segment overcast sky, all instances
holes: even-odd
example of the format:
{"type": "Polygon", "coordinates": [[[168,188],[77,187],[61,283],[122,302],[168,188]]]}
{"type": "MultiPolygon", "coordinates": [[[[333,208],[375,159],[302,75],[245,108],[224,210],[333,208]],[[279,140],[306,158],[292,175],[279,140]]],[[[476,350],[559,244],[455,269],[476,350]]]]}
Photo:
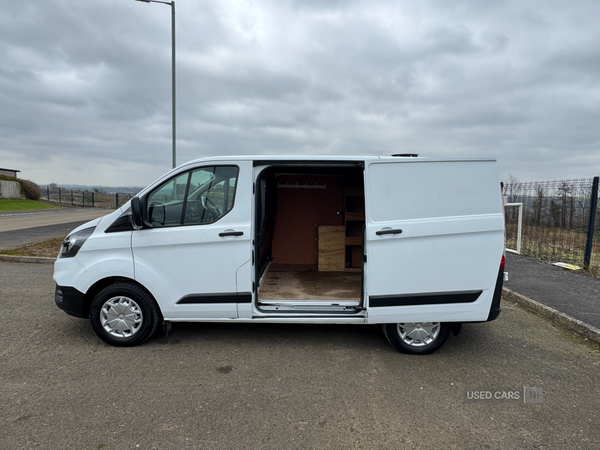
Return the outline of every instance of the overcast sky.
{"type": "MultiPolygon", "coordinates": [[[[511,174],[523,181],[584,178],[600,175],[600,8],[599,0],[433,1],[266,0],[262,1],[176,0],[177,65],[177,163],[208,155],[245,154],[367,154],[418,153],[424,156],[497,156],[502,180],[511,174]]],[[[0,167],[21,170],[20,176],[41,183],[144,186],[171,168],[171,7],[128,0],[34,0],[30,1],[2,1],[0,12],[0,167]]]]}

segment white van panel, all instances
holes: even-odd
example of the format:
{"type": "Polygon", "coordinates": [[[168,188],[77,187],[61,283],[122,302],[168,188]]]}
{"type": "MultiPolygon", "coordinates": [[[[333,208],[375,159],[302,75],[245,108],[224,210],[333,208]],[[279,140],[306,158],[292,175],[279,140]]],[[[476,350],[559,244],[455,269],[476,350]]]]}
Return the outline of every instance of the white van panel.
{"type": "Polygon", "coordinates": [[[397,306],[370,308],[368,315],[368,323],[374,324],[379,323],[408,323],[431,322],[481,322],[487,319],[490,309],[492,292],[484,292],[477,303],[459,303],[444,305],[429,305],[397,306]]]}
{"type": "Polygon", "coordinates": [[[182,227],[138,230],[134,232],[133,245],[135,260],[135,280],[150,290],[159,304],[165,318],[172,317],[222,317],[233,318],[237,317],[237,307],[235,302],[219,303],[214,304],[206,303],[176,304],[184,297],[196,294],[232,294],[236,292],[237,279],[236,275],[237,269],[249,261],[250,235],[250,223],[243,223],[222,225],[219,220],[216,224],[182,227]],[[231,228],[244,232],[243,236],[226,239],[219,237],[219,233],[231,228]]]}
{"type": "Polygon", "coordinates": [[[366,190],[370,207],[370,217],[373,222],[380,222],[413,219],[444,217],[455,217],[501,213],[500,186],[495,161],[435,161],[421,160],[406,162],[373,162],[368,165],[368,176],[370,180],[366,190]]]}
{"type": "Polygon", "coordinates": [[[86,241],[84,245],[75,258],[57,258],[54,267],[54,279],[59,286],[70,286],[84,293],[96,282],[105,278],[115,277],[134,278],[134,272],[131,248],[131,232],[105,233],[104,231],[122,211],[118,210],[104,218],[101,222],[97,220],[86,224],[76,229],[72,233],[90,226],[97,226],[96,230],[86,241]]]}
{"type": "Polygon", "coordinates": [[[374,162],[368,165],[366,176],[366,229],[367,274],[365,296],[367,300],[369,323],[386,323],[432,321],[483,321],[488,317],[504,245],[504,229],[499,182],[494,161],[444,162],[421,161],[408,163],[398,162],[374,162]],[[376,235],[384,230],[402,230],[394,234],[376,235]]]}
{"type": "MultiPolygon", "coordinates": [[[[251,225],[252,167],[249,161],[235,162],[239,169],[233,209],[214,223],[188,226],[177,226],[141,229],[133,232],[132,245],[135,267],[135,279],[149,290],[157,301],[166,320],[185,319],[220,318],[229,319],[237,318],[236,293],[246,293],[249,300],[252,287],[251,262],[252,242],[251,225]],[[242,232],[239,236],[220,236],[220,232],[242,232]]],[[[211,166],[220,165],[211,161],[211,166]]],[[[227,165],[234,165],[229,160],[227,165]]]]}

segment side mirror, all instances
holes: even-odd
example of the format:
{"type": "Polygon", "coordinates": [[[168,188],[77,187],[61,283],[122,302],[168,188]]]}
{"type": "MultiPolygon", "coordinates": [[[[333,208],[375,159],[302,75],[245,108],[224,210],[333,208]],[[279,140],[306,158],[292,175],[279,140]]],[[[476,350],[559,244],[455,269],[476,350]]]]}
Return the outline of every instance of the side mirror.
{"type": "Polygon", "coordinates": [[[136,196],[131,199],[131,214],[132,222],[134,229],[141,229],[143,226],[143,221],[141,207],[139,197],[136,196]]]}

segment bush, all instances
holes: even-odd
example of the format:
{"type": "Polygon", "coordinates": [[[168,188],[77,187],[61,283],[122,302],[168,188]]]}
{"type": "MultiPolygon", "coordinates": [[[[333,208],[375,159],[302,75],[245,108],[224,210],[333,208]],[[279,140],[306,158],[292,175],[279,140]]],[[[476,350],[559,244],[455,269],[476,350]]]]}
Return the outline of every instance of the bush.
{"type": "Polygon", "coordinates": [[[39,201],[42,196],[42,191],[38,185],[28,180],[19,180],[21,184],[21,187],[26,199],[39,201]]]}

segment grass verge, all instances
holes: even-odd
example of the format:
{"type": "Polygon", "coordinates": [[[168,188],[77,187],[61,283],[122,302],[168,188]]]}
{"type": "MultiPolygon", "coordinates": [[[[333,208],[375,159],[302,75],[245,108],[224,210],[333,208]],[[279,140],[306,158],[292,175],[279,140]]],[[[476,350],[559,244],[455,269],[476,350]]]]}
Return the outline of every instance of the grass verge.
{"type": "Polygon", "coordinates": [[[32,200],[10,199],[0,199],[0,211],[13,211],[36,210],[57,208],[57,206],[51,205],[41,202],[32,200]]]}

